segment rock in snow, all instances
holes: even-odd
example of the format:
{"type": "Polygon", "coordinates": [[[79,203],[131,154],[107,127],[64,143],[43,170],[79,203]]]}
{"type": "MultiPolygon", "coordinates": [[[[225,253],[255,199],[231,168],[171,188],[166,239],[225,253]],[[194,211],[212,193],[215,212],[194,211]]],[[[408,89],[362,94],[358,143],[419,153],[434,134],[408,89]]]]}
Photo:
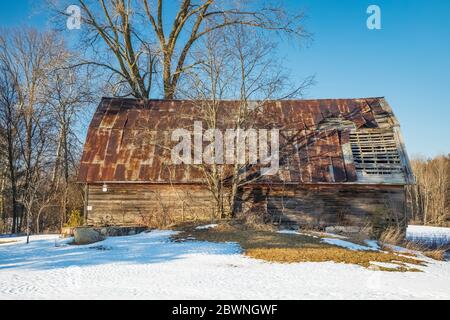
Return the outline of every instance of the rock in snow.
{"type": "Polygon", "coordinates": [[[105,238],[100,232],[95,230],[91,228],[76,228],[74,232],[74,239],[75,243],[80,244],[78,245],[90,244],[104,240],[105,238]]]}

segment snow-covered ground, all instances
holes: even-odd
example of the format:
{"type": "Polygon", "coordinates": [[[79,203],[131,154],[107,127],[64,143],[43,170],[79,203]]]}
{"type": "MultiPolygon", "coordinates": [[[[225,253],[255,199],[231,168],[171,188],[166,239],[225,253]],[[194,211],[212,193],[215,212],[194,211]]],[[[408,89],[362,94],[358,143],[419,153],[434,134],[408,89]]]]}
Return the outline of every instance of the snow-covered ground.
{"type": "Polygon", "coordinates": [[[239,246],[233,243],[183,242],[170,242],[171,231],[155,231],[129,237],[110,238],[102,242],[86,246],[70,246],[67,240],[61,240],[56,236],[34,236],[30,245],[25,245],[25,238],[14,238],[19,242],[0,245],[0,299],[351,299],[450,299],[450,262],[430,262],[427,267],[420,267],[424,273],[408,273],[375,271],[354,265],[331,263],[305,263],[287,264],[269,263],[248,258],[241,254],[239,246]]]}
{"type": "Polygon", "coordinates": [[[359,245],[351,242],[340,239],[332,238],[324,238],[323,237],[322,242],[341,247],[351,250],[356,251],[366,251],[377,250],[372,248],[373,247],[359,245]]]}
{"type": "Polygon", "coordinates": [[[438,227],[423,226],[415,225],[410,225],[407,230],[407,234],[406,236],[407,240],[416,242],[420,243],[424,243],[428,244],[432,246],[437,246],[450,245],[450,228],[438,227]]]}

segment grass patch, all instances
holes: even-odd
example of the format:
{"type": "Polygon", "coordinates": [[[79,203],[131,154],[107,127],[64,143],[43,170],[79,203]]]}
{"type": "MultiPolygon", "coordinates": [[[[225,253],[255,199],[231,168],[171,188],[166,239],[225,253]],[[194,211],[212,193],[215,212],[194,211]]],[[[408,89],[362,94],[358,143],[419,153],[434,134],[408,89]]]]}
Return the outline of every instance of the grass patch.
{"type": "Polygon", "coordinates": [[[234,242],[239,243],[244,250],[259,248],[300,248],[305,246],[316,247],[320,247],[324,246],[321,242],[319,238],[315,238],[311,236],[301,235],[282,234],[278,233],[274,230],[268,230],[254,229],[250,226],[228,223],[222,223],[215,228],[200,230],[195,229],[196,225],[191,224],[178,226],[175,229],[183,232],[172,237],[176,240],[180,240],[192,237],[200,241],[219,242],[234,242]]]}
{"type": "Polygon", "coordinates": [[[0,240],[0,245],[5,244],[14,243],[18,241],[16,240],[0,240]]]}
{"type": "Polygon", "coordinates": [[[446,256],[446,252],[449,250],[449,246],[444,246],[432,249],[422,244],[414,242],[406,241],[405,246],[407,249],[420,252],[427,257],[438,261],[445,261],[446,256]]]}
{"type": "Polygon", "coordinates": [[[425,266],[425,262],[415,258],[397,254],[393,252],[367,251],[354,251],[321,242],[321,238],[300,234],[281,234],[271,230],[264,230],[256,229],[243,225],[232,223],[224,223],[213,229],[203,230],[196,230],[194,225],[186,225],[178,226],[177,230],[183,231],[173,237],[175,241],[183,241],[187,238],[195,238],[196,240],[214,242],[236,242],[241,246],[246,256],[253,258],[271,262],[284,263],[313,262],[322,262],[333,261],[339,263],[353,264],[362,266],[368,268],[373,266],[372,262],[376,262],[393,264],[399,267],[393,268],[377,267],[377,270],[406,272],[407,271],[420,271],[419,269],[409,266],[425,266]]]}
{"type": "Polygon", "coordinates": [[[446,250],[440,249],[437,249],[433,250],[427,250],[422,253],[429,258],[440,261],[445,261],[446,259],[446,250]]]}
{"type": "Polygon", "coordinates": [[[392,271],[410,271],[406,263],[419,266],[425,266],[424,262],[417,259],[406,257],[402,257],[392,253],[387,253],[372,251],[352,251],[347,249],[330,246],[321,248],[303,248],[299,249],[287,248],[269,249],[265,248],[257,249],[251,249],[246,251],[246,255],[254,258],[268,261],[285,263],[302,262],[322,262],[333,261],[339,263],[353,264],[362,266],[368,268],[372,266],[371,262],[377,262],[394,264],[399,266],[399,268],[393,268],[379,267],[377,268],[392,271]]]}
{"type": "MultiPolygon", "coordinates": [[[[440,261],[445,261],[446,257],[446,252],[450,250],[450,246],[443,246],[436,248],[432,248],[425,243],[421,243],[409,241],[405,240],[404,234],[399,229],[391,227],[393,228],[389,228],[382,233],[380,239],[381,247],[385,250],[392,252],[393,250],[388,245],[393,245],[400,246],[412,251],[420,252],[425,256],[432,259],[440,261]]],[[[402,252],[402,255],[408,255],[415,256],[415,254],[410,253],[406,252],[402,252]]]]}
{"type": "Polygon", "coordinates": [[[379,238],[379,242],[383,245],[387,244],[396,245],[400,245],[404,243],[405,235],[403,231],[398,228],[392,227],[390,227],[386,229],[386,230],[382,232],[379,238]]]}

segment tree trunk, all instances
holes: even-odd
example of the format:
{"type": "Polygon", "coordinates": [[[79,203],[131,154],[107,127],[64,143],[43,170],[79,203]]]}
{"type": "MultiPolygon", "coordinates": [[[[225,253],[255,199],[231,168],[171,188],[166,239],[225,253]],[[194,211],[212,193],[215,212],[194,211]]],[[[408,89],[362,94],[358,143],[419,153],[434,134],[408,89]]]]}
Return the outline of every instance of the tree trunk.
{"type": "Polygon", "coordinates": [[[170,57],[166,54],[164,54],[163,77],[164,93],[165,99],[170,100],[174,99],[174,89],[171,82],[171,64],[170,57]]]}
{"type": "Polygon", "coordinates": [[[14,154],[13,147],[12,138],[9,134],[8,139],[8,155],[9,169],[10,181],[11,179],[12,207],[13,216],[12,219],[12,226],[11,233],[14,234],[19,231],[18,230],[18,218],[17,195],[17,188],[16,175],[14,163],[14,154]]]}
{"type": "Polygon", "coordinates": [[[6,228],[6,216],[5,203],[4,205],[5,199],[4,193],[6,182],[6,170],[5,168],[2,174],[1,189],[1,197],[0,210],[2,218],[3,223],[3,227],[1,231],[0,229],[0,233],[1,233],[5,232],[6,228]]]}
{"type": "Polygon", "coordinates": [[[62,201],[63,201],[62,207],[63,211],[63,224],[66,222],[67,218],[68,187],[69,183],[69,162],[68,147],[67,130],[66,125],[64,125],[63,130],[63,137],[64,159],[64,181],[65,183],[64,188],[64,192],[62,201]]]}
{"type": "Polygon", "coordinates": [[[26,219],[26,228],[27,242],[25,243],[29,244],[30,242],[30,222],[31,218],[30,216],[30,212],[27,208],[26,212],[27,210],[26,219]]]}
{"type": "Polygon", "coordinates": [[[13,218],[12,231],[10,231],[14,234],[19,232],[20,230],[20,226],[18,210],[17,191],[16,181],[14,177],[11,182],[12,186],[12,204],[13,218]]]}

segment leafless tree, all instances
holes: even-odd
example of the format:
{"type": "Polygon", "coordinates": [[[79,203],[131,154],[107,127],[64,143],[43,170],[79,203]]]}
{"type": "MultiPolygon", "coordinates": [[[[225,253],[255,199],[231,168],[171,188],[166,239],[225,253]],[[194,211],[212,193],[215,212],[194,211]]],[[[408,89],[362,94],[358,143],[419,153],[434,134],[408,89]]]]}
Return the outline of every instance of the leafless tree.
{"type": "MultiPolygon", "coordinates": [[[[206,125],[205,130],[212,129],[223,129],[223,122],[225,118],[231,121],[229,129],[242,130],[258,127],[254,121],[262,118],[263,107],[268,101],[300,96],[306,88],[312,84],[314,80],[310,77],[300,84],[295,85],[291,83],[288,73],[282,68],[276,55],[276,44],[265,38],[263,33],[243,25],[235,25],[227,29],[223,29],[207,35],[204,39],[203,50],[192,53],[197,55],[196,60],[201,62],[186,74],[186,86],[180,88],[179,96],[192,100],[201,111],[203,120],[206,125]],[[224,110],[219,107],[222,99],[231,99],[236,101],[236,108],[224,110]]],[[[233,165],[215,163],[198,165],[204,176],[209,190],[214,198],[216,211],[220,212],[222,216],[233,216],[237,210],[238,195],[242,187],[261,178],[261,175],[252,175],[249,165],[235,161],[233,165]]],[[[215,144],[215,137],[211,137],[211,143],[215,144]]]]}
{"type": "MultiPolygon", "coordinates": [[[[16,80],[9,65],[9,62],[2,49],[0,59],[0,126],[1,130],[0,135],[1,139],[2,161],[3,166],[1,187],[2,189],[2,218],[6,226],[6,204],[7,178],[10,182],[8,195],[10,196],[13,215],[12,216],[12,232],[16,233],[18,222],[18,183],[17,179],[18,145],[17,130],[19,118],[19,111],[17,107],[17,99],[16,80]]],[[[5,46],[4,39],[0,39],[2,48],[5,46]]]]}
{"type": "Polygon", "coordinates": [[[407,191],[412,219],[416,222],[425,224],[440,225],[444,225],[448,224],[450,217],[450,156],[439,156],[432,159],[417,158],[411,161],[411,163],[416,180],[416,184],[409,187],[407,191]]]}
{"type": "MultiPolygon", "coordinates": [[[[87,29],[83,37],[84,42],[101,54],[101,59],[84,61],[101,66],[110,71],[124,95],[130,94],[138,98],[151,98],[155,74],[157,74],[166,99],[174,99],[182,75],[198,63],[190,54],[204,37],[215,31],[235,26],[245,26],[271,32],[278,36],[282,34],[297,37],[304,37],[306,33],[303,27],[303,13],[291,14],[283,7],[282,1],[273,1],[266,7],[248,0],[238,2],[221,0],[183,0],[179,1],[147,0],[77,0],[83,12],[83,22],[87,29]],[[169,6],[176,6],[174,18],[166,12],[169,6]],[[111,54],[113,59],[106,60],[104,53],[111,54]]],[[[55,6],[63,16],[67,15],[61,7],[55,6]]]]}
{"type": "Polygon", "coordinates": [[[51,181],[56,191],[59,195],[61,210],[61,225],[66,219],[71,174],[78,166],[77,162],[81,151],[79,147],[82,143],[79,139],[76,130],[76,124],[81,122],[80,119],[86,112],[87,106],[93,105],[95,98],[95,93],[91,86],[92,82],[92,75],[90,70],[79,70],[82,68],[73,66],[78,61],[77,57],[67,51],[67,57],[61,67],[56,69],[49,74],[49,93],[46,101],[52,113],[52,118],[56,121],[57,131],[55,161],[52,172],[51,181]]]}
{"type": "MultiPolygon", "coordinates": [[[[74,174],[81,143],[76,135],[76,128],[80,110],[91,102],[90,73],[73,68],[74,55],[68,50],[58,34],[51,32],[39,32],[33,29],[24,28],[4,31],[0,37],[0,66],[3,71],[0,80],[0,104],[1,140],[5,145],[5,154],[8,182],[3,178],[3,184],[9,186],[13,216],[11,229],[13,233],[22,231],[25,223],[28,235],[32,230],[39,233],[43,213],[55,208],[54,204],[60,202],[63,208],[59,212],[65,213],[67,208],[70,177],[74,174]]],[[[58,220],[64,223],[64,217],[58,220]]],[[[2,187],[3,195],[6,188],[2,187]]]]}
{"type": "MultiPolygon", "coordinates": [[[[16,87],[18,92],[19,125],[22,131],[18,134],[20,158],[23,163],[21,192],[19,199],[26,211],[27,235],[30,231],[32,209],[35,202],[40,180],[43,172],[49,164],[47,159],[52,145],[48,143],[52,133],[53,123],[50,118],[50,113],[45,104],[48,85],[48,75],[50,71],[58,67],[64,57],[61,49],[62,43],[54,33],[40,33],[32,29],[12,32],[4,50],[17,81],[16,87]]],[[[19,219],[19,229],[20,231],[24,219],[19,219]]]]}

